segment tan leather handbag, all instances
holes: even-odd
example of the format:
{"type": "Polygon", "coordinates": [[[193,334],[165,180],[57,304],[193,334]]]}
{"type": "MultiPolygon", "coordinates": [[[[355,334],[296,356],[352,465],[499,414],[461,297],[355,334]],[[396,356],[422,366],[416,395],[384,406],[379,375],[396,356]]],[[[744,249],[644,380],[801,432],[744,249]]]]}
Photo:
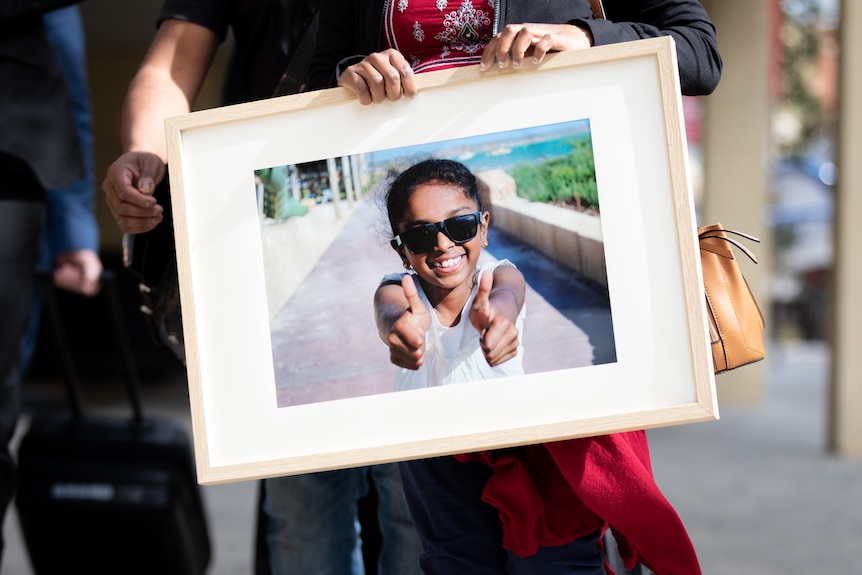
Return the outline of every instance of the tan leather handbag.
{"type": "Polygon", "coordinates": [[[708,310],[711,344],[715,373],[719,373],[758,361],[765,357],[763,337],[764,321],[761,311],[734,257],[734,246],[756,263],[757,257],[739,241],[728,234],[759,242],[757,238],[732,230],[726,230],[718,223],[698,229],[705,293],[708,310]]]}

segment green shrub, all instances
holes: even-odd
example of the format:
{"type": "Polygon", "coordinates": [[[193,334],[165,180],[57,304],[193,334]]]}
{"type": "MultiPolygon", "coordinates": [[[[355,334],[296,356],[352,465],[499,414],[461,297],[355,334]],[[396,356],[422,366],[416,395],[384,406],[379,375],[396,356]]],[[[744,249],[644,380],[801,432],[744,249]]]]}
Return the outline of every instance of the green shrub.
{"type": "Polygon", "coordinates": [[[516,181],[518,195],[535,202],[554,203],[573,203],[585,208],[599,209],[599,204],[592,145],[589,133],[571,140],[572,149],[570,154],[537,164],[523,163],[510,169],[509,173],[516,181]]]}

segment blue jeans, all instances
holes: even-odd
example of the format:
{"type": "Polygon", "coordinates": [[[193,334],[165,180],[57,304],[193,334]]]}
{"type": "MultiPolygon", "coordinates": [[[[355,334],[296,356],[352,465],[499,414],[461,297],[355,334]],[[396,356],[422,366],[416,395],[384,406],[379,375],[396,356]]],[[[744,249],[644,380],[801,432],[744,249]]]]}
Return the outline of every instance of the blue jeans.
{"type": "Polygon", "coordinates": [[[522,558],[502,547],[502,526],[496,508],[480,500],[484,487],[492,472],[490,467],[475,462],[461,463],[453,457],[438,457],[400,463],[405,493],[417,531],[424,547],[420,562],[424,574],[432,575],[605,575],[604,558],[597,545],[600,535],[599,531],[558,547],[541,547],[535,555],[522,558]]]}
{"type": "Polygon", "coordinates": [[[411,575],[419,573],[418,558],[421,548],[405,502],[397,464],[382,465],[268,479],[264,480],[263,509],[267,516],[267,530],[266,535],[271,575],[364,575],[357,509],[357,500],[365,494],[368,474],[374,479],[380,501],[378,511],[383,540],[378,575],[411,575]]]}
{"type": "Polygon", "coordinates": [[[400,471],[396,463],[370,466],[366,469],[374,483],[378,494],[378,520],[383,539],[377,573],[381,575],[420,575],[419,557],[422,551],[422,547],[406,502],[400,471]]]}

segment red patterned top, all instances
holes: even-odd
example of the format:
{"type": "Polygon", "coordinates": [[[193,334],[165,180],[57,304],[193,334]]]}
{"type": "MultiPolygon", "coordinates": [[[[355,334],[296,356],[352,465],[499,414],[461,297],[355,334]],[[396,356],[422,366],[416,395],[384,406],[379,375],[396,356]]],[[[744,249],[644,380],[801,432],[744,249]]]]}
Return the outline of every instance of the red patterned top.
{"type": "Polygon", "coordinates": [[[386,44],[402,53],[417,73],[478,63],[485,48],[493,33],[496,0],[387,0],[384,15],[384,32],[386,44]]]}

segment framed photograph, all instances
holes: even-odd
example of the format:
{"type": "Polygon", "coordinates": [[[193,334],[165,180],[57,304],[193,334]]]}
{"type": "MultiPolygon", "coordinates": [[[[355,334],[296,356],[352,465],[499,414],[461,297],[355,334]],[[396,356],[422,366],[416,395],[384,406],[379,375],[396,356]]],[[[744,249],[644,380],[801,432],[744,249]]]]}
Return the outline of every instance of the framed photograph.
{"type": "Polygon", "coordinates": [[[310,472],[551,441],[708,420],[718,417],[675,50],[669,37],[550,55],[542,64],[519,70],[469,67],[417,75],[419,94],[413,99],[362,107],[346,90],[334,89],[197,112],[166,120],[171,185],[194,442],[199,482],[207,484],[310,472]],[[385,276],[405,271],[390,243],[394,234],[384,206],[387,188],[400,171],[428,157],[462,162],[476,177],[491,224],[481,261],[508,260],[522,272],[527,284],[523,331],[523,374],[421,388],[401,386],[375,323],[372,297],[385,276]]]}

